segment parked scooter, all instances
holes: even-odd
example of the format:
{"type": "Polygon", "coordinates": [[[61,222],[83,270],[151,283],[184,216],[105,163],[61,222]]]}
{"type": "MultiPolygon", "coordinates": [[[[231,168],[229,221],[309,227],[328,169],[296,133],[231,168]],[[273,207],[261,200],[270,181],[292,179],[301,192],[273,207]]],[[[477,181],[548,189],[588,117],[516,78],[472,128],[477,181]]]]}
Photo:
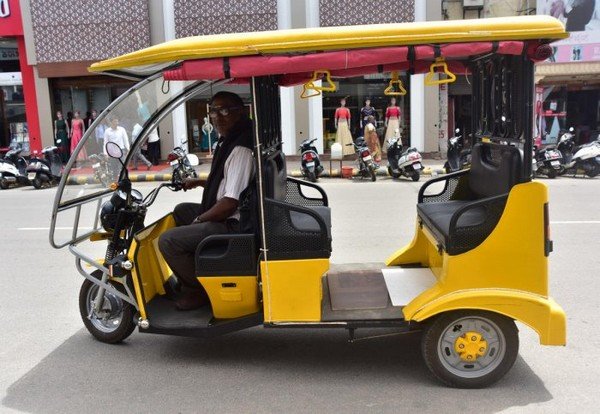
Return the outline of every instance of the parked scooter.
{"type": "MultiPolygon", "coordinates": [[[[175,147],[168,155],[167,159],[173,168],[173,176],[172,178],[174,182],[182,182],[187,178],[196,178],[199,176],[193,166],[200,164],[198,157],[194,154],[189,154],[181,147],[175,147]]],[[[182,145],[187,144],[186,140],[182,145]]]]}
{"type": "Polygon", "coordinates": [[[321,164],[318,153],[316,148],[313,144],[316,140],[316,138],[312,139],[313,140],[308,139],[304,140],[299,147],[301,155],[301,171],[303,175],[307,179],[312,182],[316,182],[319,176],[323,171],[323,167],[321,164]]]}
{"type": "Polygon", "coordinates": [[[600,174],[600,141],[594,141],[576,148],[572,126],[567,133],[566,131],[561,137],[558,144],[558,149],[563,155],[563,164],[560,174],[571,174],[574,176],[578,173],[584,174],[590,177],[594,177],[600,174]]]}
{"type": "Polygon", "coordinates": [[[444,169],[446,173],[454,172],[469,167],[471,163],[471,149],[464,149],[464,137],[460,134],[460,130],[458,127],[455,131],[455,136],[448,139],[447,160],[444,165],[444,169]]]}
{"type": "Polygon", "coordinates": [[[544,175],[552,179],[557,177],[563,168],[562,163],[563,158],[561,152],[557,149],[553,147],[546,147],[544,148],[535,148],[534,155],[534,159],[536,162],[536,167],[534,171],[535,175],[544,175]]]}
{"type": "Polygon", "coordinates": [[[3,159],[0,159],[0,189],[8,189],[11,184],[24,185],[28,185],[30,184],[26,174],[27,162],[21,155],[22,150],[21,146],[10,150],[6,153],[3,159]]]}
{"type": "Polygon", "coordinates": [[[31,158],[26,170],[27,174],[29,180],[36,189],[39,189],[46,185],[50,186],[58,184],[60,181],[62,170],[62,163],[58,148],[55,146],[44,147],[42,151],[43,157],[38,157],[36,152],[32,158],[31,158]]]}
{"type": "Polygon", "coordinates": [[[359,174],[363,177],[370,177],[372,182],[376,181],[376,171],[379,167],[374,161],[372,157],[371,152],[368,147],[363,137],[358,137],[353,144],[347,144],[348,146],[353,145],[358,156],[357,160],[358,164],[359,174]]]}
{"type": "Polygon", "coordinates": [[[93,154],[88,157],[93,162],[92,166],[94,179],[102,184],[105,188],[109,187],[111,183],[117,180],[116,174],[113,170],[110,165],[108,156],[102,152],[98,154],[93,154]]]}
{"type": "Polygon", "coordinates": [[[388,165],[388,174],[394,178],[398,178],[401,176],[406,176],[416,182],[420,179],[420,172],[422,168],[422,157],[416,148],[412,147],[407,149],[403,152],[403,148],[400,137],[399,130],[395,129],[394,137],[389,140],[387,151],[388,165]]]}

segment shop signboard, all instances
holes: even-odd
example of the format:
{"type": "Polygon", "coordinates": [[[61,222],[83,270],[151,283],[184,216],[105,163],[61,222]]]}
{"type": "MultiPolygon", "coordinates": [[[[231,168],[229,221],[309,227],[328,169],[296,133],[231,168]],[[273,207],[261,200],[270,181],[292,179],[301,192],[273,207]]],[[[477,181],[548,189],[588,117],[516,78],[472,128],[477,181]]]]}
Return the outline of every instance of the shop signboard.
{"type": "Polygon", "coordinates": [[[537,14],[541,14],[550,15],[557,18],[563,22],[570,34],[570,37],[561,41],[552,43],[554,53],[549,62],[571,62],[600,61],[600,0],[537,0],[537,14]]]}

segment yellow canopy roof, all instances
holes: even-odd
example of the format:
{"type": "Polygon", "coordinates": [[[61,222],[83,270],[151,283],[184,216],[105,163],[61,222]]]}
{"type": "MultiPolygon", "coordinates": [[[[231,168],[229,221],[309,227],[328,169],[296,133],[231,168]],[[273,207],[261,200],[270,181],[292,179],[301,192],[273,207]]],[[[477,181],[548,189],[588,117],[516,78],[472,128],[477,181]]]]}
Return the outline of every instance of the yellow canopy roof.
{"type": "Polygon", "coordinates": [[[302,52],[425,44],[439,44],[465,42],[538,39],[553,40],[567,38],[568,34],[560,21],[549,16],[522,16],[518,17],[386,24],[312,28],[243,33],[188,37],[167,42],[93,64],[88,70],[98,72],[186,60],[219,57],[302,52]]]}

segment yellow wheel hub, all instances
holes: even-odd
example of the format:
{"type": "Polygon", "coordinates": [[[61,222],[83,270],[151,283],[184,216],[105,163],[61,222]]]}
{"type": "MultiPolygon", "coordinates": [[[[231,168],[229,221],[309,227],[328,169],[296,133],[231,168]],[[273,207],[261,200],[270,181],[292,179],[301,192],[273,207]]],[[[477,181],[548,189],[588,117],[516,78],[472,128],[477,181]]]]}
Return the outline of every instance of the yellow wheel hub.
{"type": "Polygon", "coordinates": [[[454,346],[455,351],[463,361],[470,362],[476,361],[478,357],[484,356],[487,350],[487,341],[479,333],[475,332],[469,331],[456,339],[454,346]]]}

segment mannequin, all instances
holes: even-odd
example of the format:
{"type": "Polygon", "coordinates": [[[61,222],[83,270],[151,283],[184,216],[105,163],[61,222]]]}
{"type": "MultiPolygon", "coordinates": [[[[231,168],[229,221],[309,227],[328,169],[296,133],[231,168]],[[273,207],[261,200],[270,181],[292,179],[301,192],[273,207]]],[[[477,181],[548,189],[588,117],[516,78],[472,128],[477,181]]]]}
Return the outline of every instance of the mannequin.
{"type": "Polygon", "coordinates": [[[401,112],[400,108],[396,104],[396,98],[391,98],[389,106],[387,108],[385,116],[385,125],[386,129],[383,147],[383,151],[387,153],[387,147],[389,140],[394,137],[396,129],[400,130],[400,124],[401,112]]]}
{"type": "MultiPolygon", "coordinates": [[[[360,122],[360,128],[362,129],[366,126],[368,122],[368,118],[372,116],[376,121],[376,112],[375,108],[371,107],[370,103],[371,103],[370,99],[366,99],[365,102],[365,106],[361,109],[360,114],[361,115],[360,122]]],[[[376,126],[375,122],[374,125],[376,126]]]]}
{"type": "Polygon", "coordinates": [[[340,107],[336,108],[334,119],[335,119],[336,137],[336,142],[342,144],[342,152],[344,156],[353,154],[354,150],[353,146],[347,144],[352,144],[353,140],[350,130],[351,112],[346,106],[346,99],[340,99],[340,107]]]}
{"type": "Polygon", "coordinates": [[[61,111],[57,111],[56,116],[57,118],[54,122],[55,145],[59,148],[60,153],[62,162],[65,163],[68,161],[70,153],[70,147],[69,140],[70,130],[68,125],[65,119],[64,119],[61,111]]]}
{"type": "MultiPolygon", "coordinates": [[[[80,141],[85,131],[85,127],[84,122],[80,117],[80,112],[75,110],[74,114],[74,118],[72,119],[72,123],[70,132],[71,134],[70,139],[71,137],[70,147],[71,153],[72,155],[80,141]]],[[[82,161],[86,159],[87,155],[85,147],[82,147],[77,156],[77,161],[82,161]]]]}

